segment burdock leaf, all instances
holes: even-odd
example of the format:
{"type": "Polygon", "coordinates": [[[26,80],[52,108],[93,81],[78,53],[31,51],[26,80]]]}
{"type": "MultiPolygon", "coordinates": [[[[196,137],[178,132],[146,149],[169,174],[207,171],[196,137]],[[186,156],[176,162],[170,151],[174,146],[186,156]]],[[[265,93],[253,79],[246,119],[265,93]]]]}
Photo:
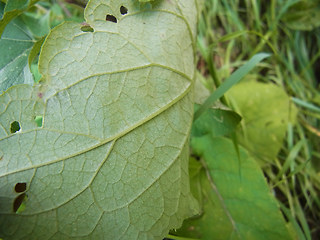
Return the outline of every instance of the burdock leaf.
{"type": "Polygon", "coordinates": [[[67,22],[53,29],[45,41],[40,55],[39,68],[43,78],[39,86],[17,85],[0,95],[0,238],[7,239],[162,239],[170,229],[180,227],[183,220],[197,212],[197,204],[190,193],[188,178],[188,142],[193,112],[194,51],[198,0],[186,0],[157,1],[151,8],[130,0],[91,0],[87,6],[84,14],[91,31],[82,31],[83,25],[67,22]]]}

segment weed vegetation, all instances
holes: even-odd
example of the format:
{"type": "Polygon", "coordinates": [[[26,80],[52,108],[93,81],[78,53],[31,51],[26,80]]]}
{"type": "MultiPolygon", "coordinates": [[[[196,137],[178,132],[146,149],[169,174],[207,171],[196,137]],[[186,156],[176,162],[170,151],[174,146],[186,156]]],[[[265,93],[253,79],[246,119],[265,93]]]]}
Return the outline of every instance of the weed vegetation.
{"type": "MultiPolygon", "coordinates": [[[[282,143],[281,148],[276,157],[264,157],[260,163],[270,188],[276,198],[287,221],[291,223],[297,234],[297,239],[320,239],[320,114],[320,12],[320,2],[312,0],[308,1],[276,1],[246,0],[242,1],[234,0],[207,0],[199,24],[198,44],[199,56],[198,68],[203,77],[202,82],[210,92],[214,90],[240,66],[248,59],[259,52],[267,52],[273,55],[256,67],[243,81],[253,80],[262,83],[275,85],[283,89],[290,98],[291,103],[288,108],[295,106],[298,110],[296,120],[288,123],[285,137],[282,143]]],[[[228,106],[237,112],[236,106],[229,102],[228,106]]],[[[247,89],[248,94],[254,94],[254,90],[247,89]]],[[[246,96],[248,101],[255,96],[246,96]]],[[[270,107],[278,106],[270,104],[270,107]]]]}
{"type": "MultiPolygon", "coordinates": [[[[185,221],[181,229],[173,229],[166,239],[269,239],[274,240],[286,239],[313,240],[320,239],[320,0],[205,0],[198,22],[198,33],[196,41],[195,114],[190,140],[190,183],[192,192],[199,202],[199,215],[185,221]]],[[[38,55],[45,38],[51,29],[65,21],[75,21],[83,25],[82,30],[93,31],[92,27],[84,25],[83,13],[87,0],[64,0],[26,1],[29,5],[18,3],[19,9],[8,9],[5,17],[5,5],[10,0],[0,0],[1,17],[0,28],[3,42],[13,36],[27,44],[18,46],[23,54],[18,54],[21,71],[19,77],[23,76],[23,83],[38,82],[41,77],[38,68],[38,55]]],[[[16,76],[8,74],[5,83],[0,86],[3,91],[15,84],[14,80],[16,76]]],[[[21,129],[19,125],[17,130],[11,130],[11,134],[21,129]]],[[[20,211],[20,203],[16,208],[16,213],[20,211]]],[[[2,66],[7,65],[4,57],[2,66]]],[[[153,4],[161,0],[153,0],[153,4]]]]}

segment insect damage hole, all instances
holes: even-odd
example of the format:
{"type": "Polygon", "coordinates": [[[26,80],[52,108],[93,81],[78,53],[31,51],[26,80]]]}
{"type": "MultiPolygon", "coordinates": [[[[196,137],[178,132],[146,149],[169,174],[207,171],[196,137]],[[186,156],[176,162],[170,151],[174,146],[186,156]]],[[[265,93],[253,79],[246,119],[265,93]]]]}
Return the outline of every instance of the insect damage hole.
{"type": "Polygon", "coordinates": [[[42,127],[43,121],[43,117],[41,116],[35,116],[34,119],[34,121],[38,127],[42,127]]]}
{"type": "Polygon", "coordinates": [[[18,121],[15,121],[11,123],[10,126],[10,131],[11,133],[15,133],[19,131],[21,129],[20,124],[18,121]]]}
{"type": "Polygon", "coordinates": [[[24,182],[20,183],[18,183],[16,184],[14,190],[15,188],[15,192],[20,193],[24,192],[25,191],[26,191],[27,184],[24,182]]]}
{"type": "Polygon", "coordinates": [[[94,32],[94,29],[87,23],[82,23],[81,26],[81,31],[86,32],[94,32]]]}
{"type": "Polygon", "coordinates": [[[106,16],[106,21],[108,21],[112,22],[117,23],[117,18],[114,16],[109,14],[107,15],[106,16]]]}
{"type": "Polygon", "coordinates": [[[120,12],[122,15],[126,15],[128,13],[128,9],[126,7],[122,6],[120,8],[120,12]]]}
{"type": "Polygon", "coordinates": [[[25,207],[25,203],[23,203],[27,200],[27,196],[24,192],[23,194],[21,194],[16,198],[15,199],[13,205],[13,211],[16,213],[22,213],[20,212],[24,211],[25,207]]]}

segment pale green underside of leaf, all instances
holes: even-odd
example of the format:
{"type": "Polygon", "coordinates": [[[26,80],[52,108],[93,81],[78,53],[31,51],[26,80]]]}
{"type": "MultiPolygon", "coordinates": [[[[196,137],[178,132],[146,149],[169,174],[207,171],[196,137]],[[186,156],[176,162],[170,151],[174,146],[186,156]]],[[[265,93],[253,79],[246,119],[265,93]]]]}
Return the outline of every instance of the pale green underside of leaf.
{"type": "Polygon", "coordinates": [[[10,239],[162,239],[170,229],[179,227],[184,219],[196,213],[198,206],[190,193],[188,179],[188,141],[193,111],[194,44],[197,14],[196,1],[159,1],[150,9],[139,9],[141,4],[130,1],[92,1],[86,6],[85,17],[95,32],[82,32],[80,24],[66,23],[54,29],[46,39],[40,57],[39,68],[44,80],[40,86],[19,85],[11,88],[0,97],[0,237],[10,239]],[[25,209],[20,214],[13,213],[13,203],[19,194],[14,191],[15,184],[27,182],[25,209]],[[13,121],[19,121],[21,128],[19,132],[11,133],[10,126],[13,121]],[[105,21],[107,13],[117,17],[118,23],[105,21]],[[36,116],[43,116],[43,126],[39,128],[34,120],[36,116]],[[122,16],[119,10],[122,5],[128,9],[128,14],[122,16]]]}
{"type": "Polygon", "coordinates": [[[270,192],[259,166],[253,158],[251,158],[247,151],[240,147],[240,160],[233,143],[228,139],[220,137],[213,137],[209,135],[192,139],[192,146],[195,153],[200,155],[206,163],[206,170],[197,162],[191,162],[193,189],[202,205],[202,210],[203,214],[199,217],[185,222],[181,233],[189,237],[197,238],[205,240],[263,240],[278,239],[285,240],[292,239],[289,233],[284,220],[280,212],[277,204],[270,192]]]}

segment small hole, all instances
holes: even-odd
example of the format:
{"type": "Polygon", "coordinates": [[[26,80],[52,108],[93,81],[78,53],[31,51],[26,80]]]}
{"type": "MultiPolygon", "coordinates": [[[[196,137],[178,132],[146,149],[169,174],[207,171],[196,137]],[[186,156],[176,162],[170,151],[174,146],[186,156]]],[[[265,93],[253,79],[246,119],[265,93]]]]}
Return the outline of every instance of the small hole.
{"type": "Polygon", "coordinates": [[[122,6],[120,8],[120,12],[123,16],[124,15],[128,13],[128,9],[126,7],[122,6]]]}
{"type": "Polygon", "coordinates": [[[117,20],[115,16],[111,15],[107,14],[109,15],[106,15],[106,21],[110,21],[116,23],[117,23],[117,20]]]}
{"type": "Polygon", "coordinates": [[[11,123],[10,132],[13,133],[14,133],[20,130],[20,125],[18,121],[15,121],[11,123]]]}
{"type": "Polygon", "coordinates": [[[22,183],[17,183],[15,186],[15,191],[18,193],[22,193],[22,192],[26,191],[26,186],[28,185],[24,182],[22,183]]]}
{"type": "Polygon", "coordinates": [[[85,32],[94,32],[94,29],[87,23],[82,23],[81,26],[82,24],[81,29],[84,33],[85,32]]]}
{"type": "Polygon", "coordinates": [[[81,29],[83,32],[94,32],[94,29],[92,27],[88,26],[82,26],[81,29]]]}
{"type": "Polygon", "coordinates": [[[24,192],[23,194],[21,194],[14,200],[13,207],[13,211],[16,213],[20,213],[24,210],[25,206],[24,202],[27,198],[27,196],[24,192]]]}
{"type": "Polygon", "coordinates": [[[36,116],[34,119],[35,122],[38,127],[42,127],[43,117],[41,116],[36,116]]]}

